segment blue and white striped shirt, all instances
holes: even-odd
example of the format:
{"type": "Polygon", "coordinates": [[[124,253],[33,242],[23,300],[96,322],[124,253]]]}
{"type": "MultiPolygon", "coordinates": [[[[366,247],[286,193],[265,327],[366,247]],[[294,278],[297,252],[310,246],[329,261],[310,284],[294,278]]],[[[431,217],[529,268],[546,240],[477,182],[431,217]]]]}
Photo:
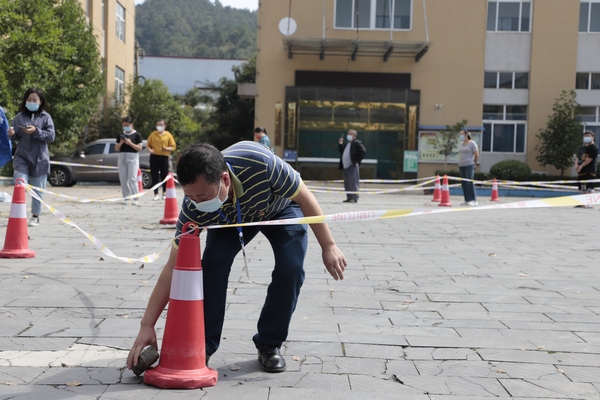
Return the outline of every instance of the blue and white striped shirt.
{"type": "MultiPolygon", "coordinates": [[[[230,172],[234,189],[234,198],[232,203],[226,203],[219,209],[231,223],[237,223],[237,209],[236,204],[239,200],[242,222],[249,222],[262,221],[271,219],[288,206],[300,190],[301,180],[299,173],[288,164],[260,143],[249,141],[241,141],[222,151],[225,159],[231,167],[230,172]]],[[[176,236],[180,235],[183,225],[187,222],[193,222],[199,226],[224,225],[229,223],[217,212],[206,213],[198,211],[190,201],[185,196],[178,220],[176,236]]]]}

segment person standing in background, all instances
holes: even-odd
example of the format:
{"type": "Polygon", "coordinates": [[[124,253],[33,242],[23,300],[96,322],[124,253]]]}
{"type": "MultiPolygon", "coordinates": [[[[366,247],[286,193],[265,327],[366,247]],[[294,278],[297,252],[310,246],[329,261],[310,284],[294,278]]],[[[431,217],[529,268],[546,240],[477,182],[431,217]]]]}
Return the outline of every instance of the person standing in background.
{"type": "MultiPolygon", "coordinates": [[[[596,179],[598,148],[594,142],[594,133],[590,131],[585,131],[583,137],[583,144],[578,153],[576,170],[578,174],[579,187],[582,194],[594,193],[594,183],[588,181],[596,179]]],[[[592,204],[580,205],[574,207],[585,208],[593,208],[592,204]]]]}
{"type": "Polygon", "coordinates": [[[255,141],[256,141],[262,144],[268,148],[272,151],[269,137],[264,127],[258,127],[254,129],[255,141]]]}
{"type": "MultiPolygon", "coordinates": [[[[171,154],[176,148],[176,144],[171,133],[165,130],[167,125],[164,119],[157,120],[156,131],[152,132],[147,141],[147,147],[150,154],[150,166],[153,186],[167,177],[169,170],[169,158],[171,154]]],[[[162,186],[162,199],[166,199],[166,182],[164,182],[162,186]]],[[[159,200],[158,187],[154,188],[154,201],[159,200]]]]}
{"type": "Polygon", "coordinates": [[[460,177],[468,180],[461,180],[461,184],[465,201],[460,205],[478,206],[475,187],[473,182],[475,169],[479,156],[478,147],[475,141],[473,141],[468,130],[462,129],[459,134],[459,162],[458,162],[460,177]]]}
{"type": "MultiPolygon", "coordinates": [[[[8,137],[12,140],[18,142],[13,161],[14,177],[15,185],[18,178],[36,187],[45,189],[48,175],[50,171],[50,160],[48,148],[48,143],[55,141],[55,130],[52,118],[45,110],[47,104],[43,91],[36,88],[29,88],[25,93],[17,114],[8,130],[8,137]]],[[[32,198],[32,216],[27,225],[32,226],[38,226],[40,221],[41,207],[40,201],[32,198]]],[[[44,193],[35,191],[41,199],[44,193]]]]}
{"type": "MultiPolygon", "coordinates": [[[[128,203],[128,197],[133,195],[138,194],[138,189],[137,174],[139,167],[139,153],[142,149],[142,144],[143,140],[141,135],[133,128],[133,121],[131,117],[127,116],[122,119],[123,132],[117,135],[115,149],[119,154],[118,162],[119,174],[119,178],[121,185],[122,195],[124,199],[124,204],[128,203]]],[[[136,197],[132,201],[132,205],[138,205],[139,203],[136,197]]]]}
{"type": "Polygon", "coordinates": [[[343,136],[338,140],[340,154],[339,169],[343,170],[344,187],[346,192],[347,199],[342,202],[357,203],[359,198],[358,191],[359,191],[360,169],[359,171],[360,164],[364,158],[366,150],[363,144],[358,140],[356,140],[357,135],[357,131],[351,128],[347,133],[347,142],[344,144],[343,136]]]}

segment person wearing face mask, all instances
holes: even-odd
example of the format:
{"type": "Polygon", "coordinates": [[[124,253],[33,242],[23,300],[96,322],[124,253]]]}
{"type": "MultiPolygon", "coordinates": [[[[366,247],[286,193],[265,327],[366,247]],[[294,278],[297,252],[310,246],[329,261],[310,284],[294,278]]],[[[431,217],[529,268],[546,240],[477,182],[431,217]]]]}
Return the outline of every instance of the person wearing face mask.
{"type": "MultiPolygon", "coordinates": [[[[176,148],[176,144],[173,137],[170,132],[166,131],[166,123],[164,119],[159,119],[156,124],[156,130],[148,137],[147,144],[148,151],[150,152],[150,166],[153,186],[165,179],[169,171],[169,158],[171,154],[176,148]]],[[[162,199],[166,199],[166,181],[162,186],[162,199]]],[[[154,201],[159,200],[158,187],[154,188],[154,201]]]]}
{"type": "MultiPolygon", "coordinates": [[[[578,175],[579,186],[582,194],[594,193],[594,182],[587,182],[596,179],[598,148],[594,141],[594,133],[590,131],[585,131],[583,137],[583,144],[578,153],[576,170],[578,175]]],[[[581,205],[575,207],[584,208],[593,208],[592,205],[581,205]]]]}
{"type": "MultiPolygon", "coordinates": [[[[41,89],[29,88],[25,93],[19,108],[19,112],[15,117],[8,130],[8,137],[17,144],[13,159],[14,181],[21,179],[35,187],[45,189],[48,175],[50,171],[50,160],[48,148],[48,143],[55,141],[55,130],[52,118],[45,110],[47,105],[44,93],[41,89]]],[[[32,215],[28,223],[29,226],[36,226],[40,224],[41,202],[34,197],[31,208],[32,215]]],[[[35,191],[41,199],[44,193],[35,191]]]]}
{"type": "MultiPolygon", "coordinates": [[[[318,202],[302,181],[297,171],[263,145],[252,141],[242,141],[231,146],[221,152],[211,145],[201,143],[193,145],[183,151],[177,165],[178,179],[185,194],[175,234],[175,243],[153,291],[141,322],[140,330],[127,358],[127,366],[130,370],[136,365],[140,352],[148,343],[158,349],[154,327],[169,299],[172,275],[177,256],[178,239],[185,223],[191,222],[200,227],[266,221],[323,215],[318,202]]],[[[305,274],[303,266],[308,244],[308,226],[299,224],[284,225],[268,224],[237,228],[208,229],[202,256],[205,340],[207,359],[218,349],[224,320],[228,279],[234,259],[241,250],[246,260],[244,246],[260,232],[267,238],[273,251],[275,263],[265,301],[257,325],[257,332],[252,339],[258,351],[258,361],[265,372],[273,373],[286,371],[286,363],[279,350],[287,337],[292,314],[296,305],[305,274]]],[[[335,280],[342,279],[348,261],[335,243],[327,224],[311,224],[312,230],[320,246],[324,265],[335,280]]]]}
{"type": "Polygon", "coordinates": [[[458,143],[459,159],[458,164],[460,177],[469,180],[461,180],[461,184],[463,192],[464,200],[460,205],[476,206],[478,205],[475,187],[473,182],[476,165],[479,157],[478,147],[475,141],[471,137],[470,133],[467,129],[462,129],[459,134],[459,145],[458,143]]]}
{"type": "MultiPolygon", "coordinates": [[[[139,167],[139,153],[142,149],[142,144],[143,140],[141,134],[134,130],[133,119],[129,116],[122,118],[122,125],[123,131],[117,136],[116,141],[115,149],[119,154],[118,162],[119,176],[124,204],[128,204],[128,197],[138,194],[138,188],[137,175],[139,167]]],[[[131,204],[134,205],[139,205],[137,198],[133,198],[131,204]]]]}
{"type": "Polygon", "coordinates": [[[342,202],[348,203],[357,203],[359,198],[358,191],[359,191],[360,169],[360,164],[364,158],[366,150],[363,144],[358,140],[356,140],[357,135],[357,131],[351,128],[346,135],[347,142],[345,144],[342,136],[339,140],[338,144],[340,154],[339,169],[343,170],[344,187],[346,192],[347,199],[342,202]]]}

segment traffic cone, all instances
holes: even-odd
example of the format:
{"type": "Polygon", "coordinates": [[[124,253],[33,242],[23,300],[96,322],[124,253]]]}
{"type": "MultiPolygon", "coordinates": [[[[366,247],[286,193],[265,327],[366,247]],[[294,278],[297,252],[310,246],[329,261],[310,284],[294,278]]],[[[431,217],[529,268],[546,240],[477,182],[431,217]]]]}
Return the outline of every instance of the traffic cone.
{"type": "Polygon", "coordinates": [[[497,181],[496,178],[494,178],[492,186],[492,192],[490,201],[496,201],[494,202],[500,201],[499,198],[497,181]]]}
{"type": "Polygon", "coordinates": [[[164,218],[160,220],[160,224],[176,224],[178,220],[179,212],[177,203],[176,192],[175,188],[174,179],[171,173],[169,173],[167,183],[166,197],[165,201],[164,214],[164,218]]]}
{"type": "Polygon", "coordinates": [[[441,200],[440,204],[437,205],[440,206],[448,206],[448,207],[452,206],[451,202],[450,201],[450,196],[447,175],[444,175],[442,184],[441,195],[441,200]]]}
{"type": "Polygon", "coordinates": [[[440,202],[441,200],[441,190],[440,179],[439,175],[437,175],[434,187],[433,198],[431,201],[434,202],[440,202]]]}
{"type": "Polygon", "coordinates": [[[34,258],[36,253],[28,248],[28,236],[26,203],[25,188],[25,180],[18,178],[16,182],[14,189],[7,228],[6,232],[4,248],[0,252],[0,258],[34,258]]]}
{"type": "Polygon", "coordinates": [[[144,380],[146,384],[162,388],[187,389],[203,388],[216,385],[218,378],[218,372],[206,366],[206,357],[204,319],[203,288],[203,275],[200,254],[200,246],[199,229],[192,223],[188,222],[183,227],[176,262],[173,271],[169,303],[159,363],[158,367],[147,370],[144,375],[144,380]],[[187,233],[189,228],[193,233],[187,233]]]}
{"type": "Polygon", "coordinates": [[[142,193],[143,191],[143,186],[142,173],[140,168],[138,168],[137,178],[138,186],[138,193],[142,193]]]}

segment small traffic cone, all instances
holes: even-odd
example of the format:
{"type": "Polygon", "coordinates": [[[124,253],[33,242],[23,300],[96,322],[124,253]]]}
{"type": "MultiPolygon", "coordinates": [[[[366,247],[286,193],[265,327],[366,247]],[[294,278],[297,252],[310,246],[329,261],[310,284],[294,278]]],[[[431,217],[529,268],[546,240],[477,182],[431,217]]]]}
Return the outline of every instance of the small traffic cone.
{"type": "Polygon", "coordinates": [[[448,207],[452,206],[451,202],[450,201],[450,196],[447,175],[444,175],[442,184],[441,195],[441,200],[440,204],[437,205],[440,206],[448,206],[448,207]]]}
{"type": "Polygon", "coordinates": [[[498,187],[496,178],[494,178],[492,186],[492,192],[490,201],[496,201],[494,202],[500,201],[499,198],[498,187]]]}
{"type": "Polygon", "coordinates": [[[25,188],[25,181],[22,179],[17,179],[14,189],[7,228],[6,232],[4,248],[0,252],[0,258],[34,258],[36,253],[28,248],[28,236],[26,203],[25,188]]]}
{"type": "Polygon", "coordinates": [[[434,202],[440,202],[441,200],[441,190],[440,179],[439,175],[437,175],[434,187],[433,198],[431,201],[434,202]]]}
{"type": "Polygon", "coordinates": [[[138,186],[138,193],[142,193],[143,191],[143,186],[142,173],[140,168],[138,168],[137,178],[138,186]]]}
{"type": "Polygon", "coordinates": [[[164,218],[160,220],[160,224],[176,224],[178,220],[179,212],[177,203],[176,192],[175,188],[174,179],[171,173],[169,173],[167,183],[166,197],[165,201],[164,214],[164,218]]]}
{"type": "Polygon", "coordinates": [[[147,370],[144,375],[144,380],[146,384],[162,388],[187,389],[203,388],[216,385],[218,378],[218,372],[206,366],[206,357],[204,319],[203,288],[203,274],[200,256],[200,246],[199,229],[192,223],[188,222],[183,227],[176,261],[172,275],[170,297],[159,363],[158,367],[147,370]],[[193,229],[193,233],[189,234],[188,229],[193,229]]]}

